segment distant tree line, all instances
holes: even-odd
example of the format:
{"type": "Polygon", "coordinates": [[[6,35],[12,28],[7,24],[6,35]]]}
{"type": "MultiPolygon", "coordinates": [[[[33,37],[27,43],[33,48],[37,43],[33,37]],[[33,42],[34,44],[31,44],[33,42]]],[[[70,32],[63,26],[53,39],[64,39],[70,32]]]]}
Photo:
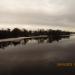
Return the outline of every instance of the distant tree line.
{"type": "Polygon", "coordinates": [[[55,36],[66,35],[70,35],[70,32],[66,31],[56,30],[50,30],[52,29],[46,30],[41,29],[39,30],[33,31],[29,30],[29,31],[25,29],[22,30],[18,28],[14,28],[13,30],[9,29],[5,30],[1,29],[3,30],[0,30],[0,39],[3,38],[7,38],[20,37],[25,37],[38,36],[42,35],[55,36]]]}

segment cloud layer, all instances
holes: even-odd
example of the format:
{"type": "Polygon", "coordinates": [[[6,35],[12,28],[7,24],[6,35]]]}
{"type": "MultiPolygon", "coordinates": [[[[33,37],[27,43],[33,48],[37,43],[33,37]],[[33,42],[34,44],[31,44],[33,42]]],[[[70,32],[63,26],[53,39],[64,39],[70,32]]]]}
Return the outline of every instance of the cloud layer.
{"type": "Polygon", "coordinates": [[[73,28],[74,31],[75,25],[75,9],[74,11],[75,7],[75,1],[73,0],[1,0],[0,3],[0,24],[35,24],[39,25],[37,24],[51,26],[51,25],[53,26],[57,26],[70,29],[70,27],[73,28]]]}

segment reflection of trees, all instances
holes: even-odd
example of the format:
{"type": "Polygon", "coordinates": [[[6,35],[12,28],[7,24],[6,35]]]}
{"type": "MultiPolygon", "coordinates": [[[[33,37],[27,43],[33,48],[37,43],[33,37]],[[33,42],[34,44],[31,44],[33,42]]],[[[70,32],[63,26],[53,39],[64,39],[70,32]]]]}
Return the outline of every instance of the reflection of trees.
{"type": "Polygon", "coordinates": [[[33,40],[37,40],[35,41],[39,43],[37,44],[42,43],[44,43],[46,39],[47,41],[47,43],[52,43],[54,41],[58,41],[62,39],[63,38],[69,38],[71,36],[50,36],[46,37],[39,37],[27,39],[24,39],[13,41],[0,42],[0,48],[4,49],[4,48],[9,46],[10,45],[16,46],[21,44],[22,45],[26,45],[30,39],[32,42],[33,40]]]}
{"type": "Polygon", "coordinates": [[[45,41],[45,39],[46,41],[48,37],[42,37],[38,38],[34,38],[34,40],[35,40],[39,43],[44,43],[45,41]]]}
{"type": "Polygon", "coordinates": [[[24,45],[30,40],[28,39],[22,39],[22,40],[10,41],[0,42],[0,48],[4,49],[4,48],[9,46],[10,45],[16,46],[20,44],[24,45]]]}
{"type": "Polygon", "coordinates": [[[20,44],[20,41],[12,41],[12,45],[16,46],[16,45],[20,44]]]}
{"type": "Polygon", "coordinates": [[[0,48],[3,48],[8,46],[9,44],[10,46],[10,42],[0,42],[0,48]]]}
{"type": "Polygon", "coordinates": [[[54,41],[60,42],[58,41],[64,38],[69,38],[71,36],[67,35],[69,36],[49,36],[47,42],[52,43],[54,41]]]}
{"type": "Polygon", "coordinates": [[[24,39],[23,45],[24,43],[24,45],[28,43],[29,39],[24,39]]]}

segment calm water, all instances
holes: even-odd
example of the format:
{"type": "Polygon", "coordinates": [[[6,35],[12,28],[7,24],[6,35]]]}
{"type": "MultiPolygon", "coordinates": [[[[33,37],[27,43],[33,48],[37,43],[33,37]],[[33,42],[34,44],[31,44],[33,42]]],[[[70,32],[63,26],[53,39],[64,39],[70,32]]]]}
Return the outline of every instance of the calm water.
{"type": "Polygon", "coordinates": [[[57,63],[75,63],[75,35],[71,35],[73,36],[69,36],[53,37],[49,37],[51,38],[45,37],[41,38],[27,39],[20,39],[13,41],[9,40],[11,41],[0,41],[0,75],[56,75],[56,73],[60,75],[63,75],[65,73],[69,73],[74,71],[74,67],[66,67],[62,68],[57,66],[57,63]]]}

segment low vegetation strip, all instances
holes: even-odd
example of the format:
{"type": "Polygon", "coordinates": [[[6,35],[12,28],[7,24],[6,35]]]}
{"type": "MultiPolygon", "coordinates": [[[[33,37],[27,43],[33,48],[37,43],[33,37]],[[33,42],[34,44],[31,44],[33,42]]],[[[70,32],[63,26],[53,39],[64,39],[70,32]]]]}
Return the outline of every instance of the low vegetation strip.
{"type": "Polygon", "coordinates": [[[0,42],[4,42],[11,41],[16,41],[24,39],[31,39],[40,38],[49,37],[47,36],[41,35],[43,36],[37,36],[25,37],[21,37],[13,38],[9,38],[1,39],[0,42]]]}
{"type": "Polygon", "coordinates": [[[8,38],[12,38],[25,37],[31,37],[36,36],[34,37],[38,36],[36,37],[41,36],[39,37],[44,36],[51,36],[49,37],[53,36],[57,36],[66,35],[70,35],[71,33],[72,32],[58,30],[54,30],[48,29],[50,30],[46,30],[40,29],[42,30],[30,31],[32,30],[29,31],[25,29],[22,30],[17,28],[12,29],[14,30],[9,29],[5,30],[0,30],[0,39],[8,38]]]}

